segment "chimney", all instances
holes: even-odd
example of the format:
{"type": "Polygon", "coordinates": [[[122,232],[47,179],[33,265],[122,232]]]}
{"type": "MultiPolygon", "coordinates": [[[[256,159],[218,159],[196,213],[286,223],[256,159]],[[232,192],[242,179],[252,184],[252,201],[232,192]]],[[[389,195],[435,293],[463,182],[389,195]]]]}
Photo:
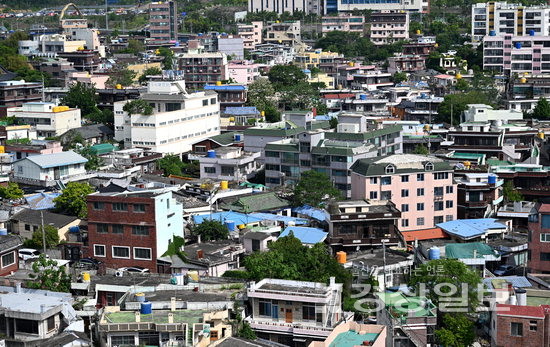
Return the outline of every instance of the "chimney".
{"type": "Polygon", "coordinates": [[[171,297],[170,307],[171,311],[176,311],[176,297],[171,297]]]}
{"type": "Polygon", "coordinates": [[[316,107],[312,107],[312,111],[314,119],[316,116],[317,118],[317,111],[316,107]]]}
{"type": "Polygon", "coordinates": [[[140,318],[140,313],[139,311],[135,311],[135,322],[138,323],[139,323],[141,319],[140,320],[141,316],[140,318]]]}
{"type": "Polygon", "coordinates": [[[197,251],[197,259],[203,259],[204,255],[203,251],[204,250],[200,249],[198,250],[197,251]]]}
{"type": "Polygon", "coordinates": [[[15,293],[16,293],[20,294],[21,292],[21,282],[16,282],[15,287],[15,293]]]}
{"type": "Polygon", "coordinates": [[[168,323],[174,323],[174,319],[173,314],[172,312],[168,312],[168,323]]]}

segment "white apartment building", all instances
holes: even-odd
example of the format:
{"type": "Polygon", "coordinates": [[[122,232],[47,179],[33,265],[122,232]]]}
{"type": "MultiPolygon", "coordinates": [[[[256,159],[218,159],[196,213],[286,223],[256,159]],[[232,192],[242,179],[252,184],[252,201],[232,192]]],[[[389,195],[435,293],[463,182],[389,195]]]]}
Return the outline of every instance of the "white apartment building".
{"type": "Polygon", "coordinates": [[[128,101],[114,102],[115,124],[115,140],[124,141],[126,148],[138,147],[165,154],[180,154],[190,151],[192,144],[212,136],[220,134],[220,108],[217,94],[212,91],[204,91],[192,93],[187,93],[185,86],[185,81],[180,78],[168,78],[164,76],[152,80],[148,83],[147,92],[141,95],[141,99],[147,101],[153,108],[153,114],[149,115],[135,114],[129,115],[122,109],[128,101]]]}
{"type": "Polygon", "coordinates": [[[521,120],[523,120],[523,112],[516,110],[495,110],[492,106],[483,104],[468,104],[466,109],[463,113],[461,121],[464,122],[490,122],[494,121],[511,122],[521,120]]]}
{"type": "Polygon", "coordinates": [[[526,73],[533,74],[545,74],[550,73],[550,36],[542,36],[530,35],[524,36],[502,35],[496,36],[491,35],[483,37],[483,69],[492,71],[499,74],[503,74],[511,76],[515,73],[522,74],[526,73]]]}
{"type": "Polygon", "coordinates": [[[301,43],[301,25],[300,21],[280,22],[278,21],[270,23],[266,26],[265,31],[264,42],[267,43],[281,44],[289,46],[293,46],[301,43]]]}
{"type": "Polygon", "coordinates": [[[81,127],[81,110],[76,108],[70,108],[67,106],[58,106],[54,103],[46,102],[28,102],[19,107],[15,107],[7,109],[7,116],[17,118],[21,124],[27,124],[36,129],[36,135],[40,138],[59,136],[72,129],[81,127]]]}
{"type": "Polygon", "coordinates": [[[370,14],[370,38],[373,43],[377,45],[384,45],[403,40],[409,39],[409,13],[401,11],[389,11],[384,11],[378,12],[370,14]]]}
{"type": "Polygon", "coordinates": [[[263,21],[254,21],[249,24],[237,24],[237,34],[243,38],[244,49],[254,49],[256,45],[262,43],[262,39],[263,21]]]}
{"type": "Polygon", "coordinates": [[[429,10],[429,0],[352,0],[324,0],[324,14],[331,12],[352,12],[357,10],[362,11],[362,10],[381,11],[404,11],[420,13],[427,13],[429,10]]]}
{"type": "Polygon", "coordinates": [[[310,0],[306,1],[304,0],[300,1],[292,0],[294,1],[282,0],[248,0],[248,12],[275,12],[282,15],[285,12],[292,14],[296,12],[304,12],[308,14],[312,14],[321,15],[323,11],[323,5],[322,0],[310,0]]]}
{"type": "Polygon", "coordinates": [[[197,160],[200,164],[200,178],[205,179],[224,180],[242,182],[246,181],[255,176],[256,174],[263,166],[258,159],[262,156],[260,152],[245,152],[242,147],[219,147],[213,150],[209,150],[206,155],[189,154],[188,160],[197,160]]]}
{"type": "Polygon", "coordinates": [[[526,6],[515,4],[509,4],[505,2],[488,2],[486,3],[478,3],[472,5],[471,26],[471,36],[473,42],[481,42],[484,36],[489,35],[492,31],[497,35],[503,35],[507,34],[519,36],[528,35],[532,33],[536,36],[545,36],[550,35],[550,7],[546,6],[526,6]]]}
{"type": "Polygon", "coordinates": [[[55,57],[58,53],[69,52],[73,52],[86,47],[86,40],[69,40],[66,35],[54,34],[52,35],[43,35],[37,36],[32,40],[22,40],[18,42],[18,53],[22,55],[37,55],[55,57]]]}

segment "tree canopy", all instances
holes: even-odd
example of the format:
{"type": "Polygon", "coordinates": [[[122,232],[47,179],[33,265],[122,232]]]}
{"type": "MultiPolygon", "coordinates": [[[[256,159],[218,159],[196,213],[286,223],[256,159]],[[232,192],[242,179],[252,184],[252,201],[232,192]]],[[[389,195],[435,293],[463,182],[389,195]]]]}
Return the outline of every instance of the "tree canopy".
{"type": "Polygon", "coordinates": [[[160,75],[162,74],[162,70],[160,68],[156,67],[150,67],[146,69],[145,69],[138,79],[138,82],[142,84],[147,81],[147,76],[153,76],[160,75]]]}
{"type": "Polygon", "coordinates": [[[116,67],[109,72],[109,78],[106,82],[106,86],[112,88],[116,87],[118,85],[124,86],[128,86],[132,85],[134,81],[133,81],[136,76],[136,72],[130,70],[126,67],[116,67]]]}
{"type": "Polygon", "coordinates": [[[22,198],[24,194],[23,190],[22,190],[16,182],[7,182],[9,183],[5,186],[0,186],[0,197],[4,199],[10,200],[14,200],[22,198]]]}
{"type": "Polygon", "coordinates": [[[229,231],[227,227],[218,220],[209,220],[205,219],[202,223],[198,225],[193,228],[193,235],[200,236],[202,241],[206,241],[225,240],[229,237],[229,231]]]}
{"type": "Polygon", "coordinates": [[[448,347],[454,347],[471,346],[475,340],[476,334],[475,336],[474,323],[465,314],[457,313],[450,314],[450,313],[443,314],[442,323],[443,323],[441,328],[435,331],[435,335],[438,342],[442,345],[448,347]]]}
{"type": "Polygon", "coordinates": [[[536,119],[549,119],[550,117],[550,104],[546,98],[540,98],[537,103],[532,113],[532,117],[536,119]]]}
{"type": "Polygon", "coordinates": [[[174,175],[181,176],[183,175],[193,177],[200,177],[200,166],[198,161],[183,162],[178,155],[168,154],[162,158],[157,161],[157,165],[160,170],[162,170],[165,176],[174,175]]]}
{"type": "Polygon", "coordinates": [[[86,199],[88,195],[94,192],[94,188],[87,183],[69,182],[58,197],[54,199],[55,206],[58,211],[79,217],[84,219],[87,215],[87,203],[86,199]]]}
{"type": "Polygon", "coordinates": [[[64,268],[58,266],[56,260],[48,259],[42,253],[38,260],[33,263],[32,268],[33,272],[28,276],[33,280],[27,281],[26,285],[28,288],[48,290],[58,292],[69,292],[70,288],[71,280],[70,276],[66,273],[64,268]]]}
{"type": "Polygon", "coordinates": [[[299,182],[295,185],[294,190],[293,202],[297,207],[305,204],[316,207],[319,207],[329,200],[334,199],[341,199],[341,192],[336,188],[335,188],[327,175],[318,171],[310,170],[302,173],[299,182]]]}
{"type": "Polygon", "coordinates": [[[466,93],[450,94],[446,95],[443,102],[438,106],[438,120],[451,124],[451,114],[452,116],[452,121],[453,125],[458,125],[460,122],[460,114],[467,109],[467,104],[486,104],[491,105],[495,99],[491,100],[485,93],[475,91],[471,91],[466,93]]]}
{"type": "MultiPolygon", "coordinates": [[[[58,229],[53,226],[49,225],[45,225],[44,227],[46,244],[46,248],[53,248],[57,246],[60,241],[58,229]]],[[[43,238],[42,227],[32,233],[32,237],[24,242],[24,246],[37,249],[43,249],[43,238]]]]}
{"type": "Polygon", "coordinates": [[[524,199],[523,195],[516,189],[515,188],[512,182],[513,181],[506,181],[504,185],[503,186],[503,193],[504,199],[508,202],[514,202],[523,201],[524,199]]]}
{"type": "Polygon", "coordinates": [[[114,116],[110,110],[102,111],[97,107],[96,89],[94,87],[90,87],[83,83],[78,82],[69,88],[69,90],[62,100],[62,104],[66,105],[70,107],[80,108],[82,117],[88,119],[93,122],[96,123],[112,124],[114,116]]]}
{"type": "Polygon", "coordinates": [[[294,65],[274,65],[270,70],[268,74],[269,81],[272,83],[276,90],[279,89],[279,90],[283,89],[287,87],[291,87],[299,83],[307,81],[307,77],[303,71],[298,67],[294,65]]]}
{"type": "Polygon", "coordinates": [[[128,102],[123,106],[123,110],[129,114],[130,116],[134,114],[148,115],[152,115],[154,110],[152,106],[146,101],[141,99],[135,99],[137,100],[132,100],[128,102]]]}

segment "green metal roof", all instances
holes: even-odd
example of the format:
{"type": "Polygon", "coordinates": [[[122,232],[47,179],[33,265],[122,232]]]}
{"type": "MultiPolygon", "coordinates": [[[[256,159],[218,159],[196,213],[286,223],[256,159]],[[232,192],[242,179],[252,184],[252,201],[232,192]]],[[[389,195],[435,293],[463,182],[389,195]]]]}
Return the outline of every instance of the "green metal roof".
{"type": "Polygon", "coordinates": [[[435,316],[435,310],[436,306],[432,303],[428,301],[426,297],[414,296],[406,296],[399,292],[384,292],[376,294],[384,303],[387,308],[393,313],[400,316],[407,316],[412,314],[416,317],[431,317],[435,316]],[[426,303],[423,307],[422,303],[426,303]]]}
{"type": "Polygon", "coordinates": [[[296,128],[290,128],[286,129],[280,128],[249,128],[244,130],[244,136],[272,136],[277,137],[290,136],[298,134],[307,130],[303,127],[298,127],[296,128]]]}
{"type": "Polygon", "coordinates": [[[502,166],[515,164],[513,162],[500,160],[496,159],[487,159],[486,161],[488,166],[502,166]]]}
{"type": "MultiPolygon", "coordinates": [[[[173,323],[186,323],[190,324],[202,322],[204,313],[212,312],[211,311],[201,310],[177,310],[173,312],[167,311],[155,311],[151,314],[140,314],[140,322],[150,322],[160,324],[164,324],[168,323],[168,314],[173,313],[173,323]]],[[[118,312],[105,313],[105,320],[109,323],[135,323],[135,315],[134,311],[120,311],[118,312]]]]}
{"type": "Polygon", "coordinates": [[[273,192],[269,192],[267,193],[260,193],[242,197],[233,202],[229,204],[221,204],[222,209],[230,210],[235,212],[250,213],[262,211],[274,210],[290,206],[290,202],[279,197],[273,192]]]}
{"type": "Polygon", "coordinates": [[[281,144],[273,143],[269,143],[265,145],[265,150],[272,151],[294,152],[299,152],[299,145],[296,143],[281,144]]]}
{"type": "Polygon", "coordinates": [[[459,152],[455,152],[449,157],[453,158],[470,159],[480,159],[484,157],[485,155],[486,154],[469,153],[459,152]]]}
{"type": "Polygon", "coordinates": [[[451,259],[461,259],[482,258],[486,255],[496,255],[499,253],[487,244],[479,242],[471,242],[469,243],[459,243],[447,244],[445,247],[445,252],[446,258],[451,259]]]}
{"type": "Polygon", "coordinates": [[[328,139],[339,140],[364,141],[389,134],[400,132],[402,131],[402,125],[393,125],[381,129],[375,130],[370,131],[362,133],[339,133],[335,132],[328,133],[324,136],[328,139]]]}
{"type": "Polygon", "coordinates": [[[115,146],[109,143],[101,143],[103,144],[98,144],[90,147],[91,152],[97,155],[100,155],[112,152],[117,148],[115,146]]]}
{"type": "Polygon", "coordinates": [[[221,133],[223,134],[213,136],[209,138],[210,140],[215,142],[222,146],[226,146],[231,144],[234,143],[234,138],[235,132],[228,132],[226,133],[221,133]]]}
{"type": "MultiPolygon", "coordinates": [[[[390,156],[384,156],[382,157],[371,158],[361,159],[357,160],[351,167],[351,170],[356,173],[365,176],[377,176],[386,175],[385,168],[391,163],[376,163],[376,161],[390,156]]],[[[431,171],[427,171],[423,168],[402,168],[396,167],[395,171],[396,172],[390,175],[396,175],[408,173],[421,172],[429,172],[427,173],[442,171],[452,171],[453,169],[450,163],[437,161],[436,159],[432,161],[432,157],[427,157],[426,155],[426,159],[423,163],[431,162],[435,169],[431,171]]]]}

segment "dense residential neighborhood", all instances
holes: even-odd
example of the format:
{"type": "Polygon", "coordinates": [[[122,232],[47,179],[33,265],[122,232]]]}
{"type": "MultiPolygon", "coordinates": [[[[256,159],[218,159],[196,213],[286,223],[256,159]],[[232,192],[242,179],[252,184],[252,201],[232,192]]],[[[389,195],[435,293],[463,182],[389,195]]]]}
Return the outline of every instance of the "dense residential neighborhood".
{"type": "Polygon", "coordinates": [[[451,0],[202,0],[134,1],[2,0],[0,12],[0,346],[86,346],[357,347],[550,347],[550,96],[550,2],[543,0],[493,1],[451,0]]]}

